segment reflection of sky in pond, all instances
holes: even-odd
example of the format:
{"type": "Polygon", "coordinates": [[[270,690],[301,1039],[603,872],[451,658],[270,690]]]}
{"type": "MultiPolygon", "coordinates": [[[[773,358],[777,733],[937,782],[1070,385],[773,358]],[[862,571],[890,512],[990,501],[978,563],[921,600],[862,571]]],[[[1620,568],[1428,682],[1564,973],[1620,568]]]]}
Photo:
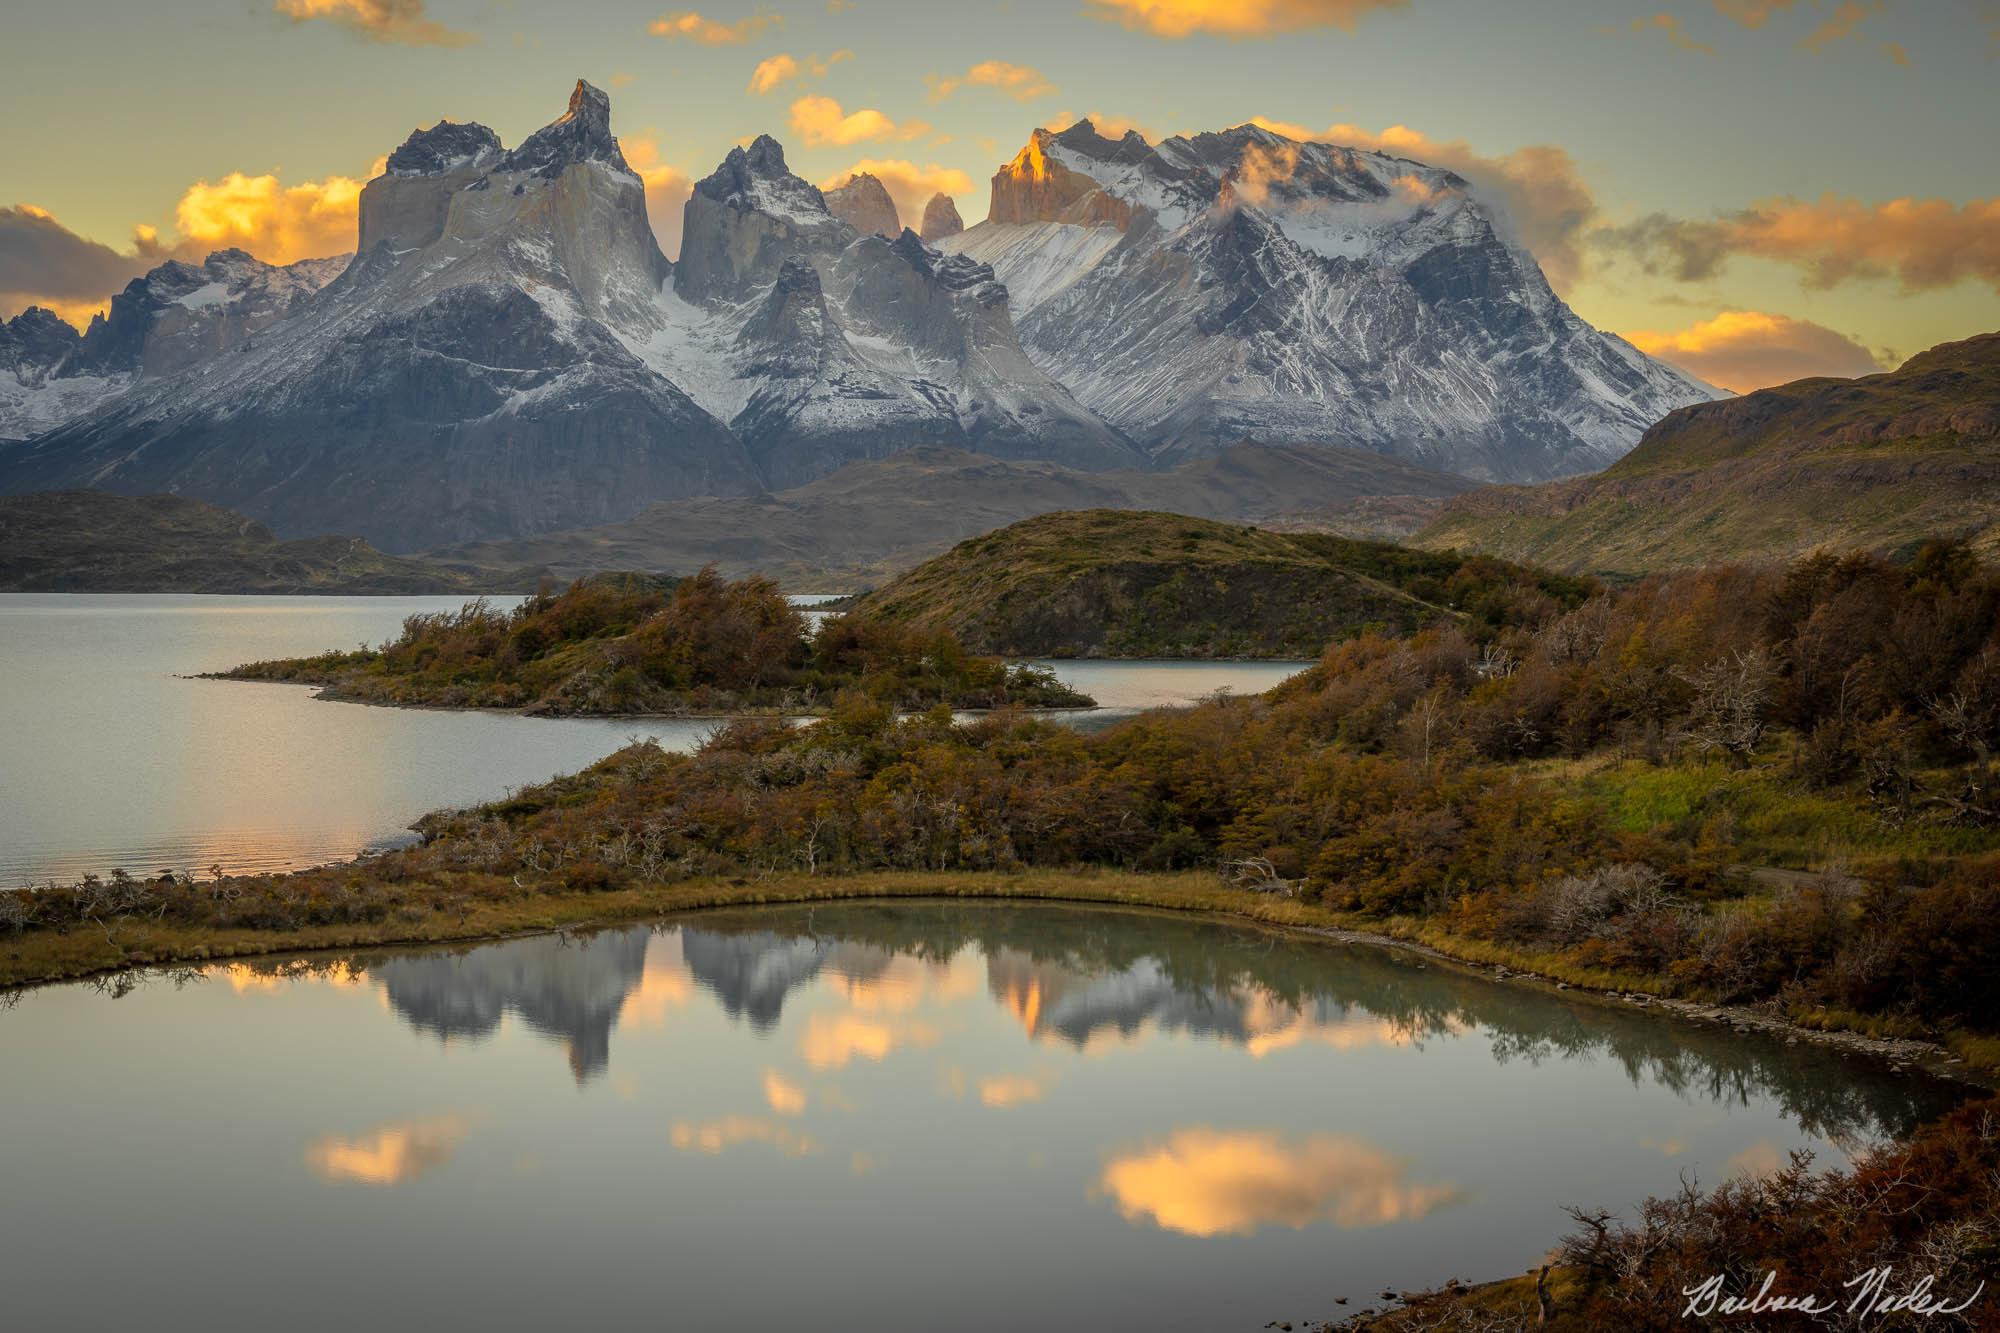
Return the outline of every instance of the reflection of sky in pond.
{"type": "Polygon", "coordinates": [[[634,1321],[695,1329],[780,1321],[813,1328],[1242,1327],[1335,1314],[1334,1297],[1520,1270],[1561,1231],[1569,1202],[1625,1207],[1678,1181],[1767,1168],[1798,1146],[1828,1158],[1939,1107],[1937,1091],[1842,1057],[1505,985],[1376,949],[1337,946],[1167,915],[1036,906],[899,903],[703,913],[668,925],[309,963],[216,965],[196,979],[154,978],[116,1001],[88,985],[32,991],[1,1016],[0,1177],[33,1206],[0,1213],[11,1310],[45,1328],[87,1287],[94,1321],[211,1329],[268,1317],[299,1328],[344,1327],[351,1312],[294,1299],[338,1271],[366,1281],[373,1321],[517,1328],[634,1321]],[[95,1279],[92,1254],[121,1255],[118,1284],[95,1279]]]}

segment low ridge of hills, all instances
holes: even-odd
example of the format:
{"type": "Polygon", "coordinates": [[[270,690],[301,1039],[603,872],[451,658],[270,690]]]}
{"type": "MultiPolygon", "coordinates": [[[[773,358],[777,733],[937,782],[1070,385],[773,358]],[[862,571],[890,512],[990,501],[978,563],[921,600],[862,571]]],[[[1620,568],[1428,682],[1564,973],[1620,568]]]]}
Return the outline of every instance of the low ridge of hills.
{"type": "Polygon", "coordinates": [[[433,552],[433,559],[467,570],[537,567],[566,578],[604,569],[694,569],[713,562],[728,577],[761,572],[799,591],[850,592],[876,584],[964,540],[1034,515],[1076,509],[1153,509],[1238,522],[1260,521],[1310,508],[1312,529],[1341,530],[1344,515],[1353,513],[1355,531],[1375,535],[1383,529],[1382,505],[1404,505],[1410,517],[1386,526],[1406,534],[1441,500],[1469,489],[1474,483],[1371,452],[1325,447],[1285,447],[1243,444],[1167,471],[1086,472],[1043,461],[1002,459],[933,445],[850,466],[826,478],[777,493],[737,498],[699,498],[656,503],[630,520],[527,539],[461,545],[433,552]]]}
{"type": "Polygon", "coordinates": [[[1896,555],[1934,537],[1962,538],[1983,554],[2000,551],[2000,332],[1932,347],[1890,372],[1853,379],[1811,378],[1673,412],[1653,427],[1631,453],[1600,474],[1540,485],[1487,488],[1449,499],[1414,541],[1426,547],[1474,549],[1572,571],[1631,574],[1730,560],[1780,560],[1821,548],[1866,549],[1896,555]]]}
{"type": "Polygon", "coordinates": [[[970,651],[1009,656],[1231,658],[1305,658],[1318,656],[1328,644],[1369,631],[1399,633],[1463,614],[1503,620],[1522,598],[1538,602],[1580,600],[1588,584],[1486,558],[1472,559],[1323,534],[1274,532],[1177,514],[1097,509],[1044,515],[974,538],[853,602],[854,613],[954,635],[970,651]]]}
{"type": "Polygon", "coordinates": [[[471,574],[412,558],[387,555],[355,537],[323,536],[281,542],[264,526],[240,514],[199,501],[168,495],[129,497],[98,491],[57,491],[0,498],[0,592],[56,592],[330,594],[418,594],[530,590],[536,582],[533,572],[471,574]]]}

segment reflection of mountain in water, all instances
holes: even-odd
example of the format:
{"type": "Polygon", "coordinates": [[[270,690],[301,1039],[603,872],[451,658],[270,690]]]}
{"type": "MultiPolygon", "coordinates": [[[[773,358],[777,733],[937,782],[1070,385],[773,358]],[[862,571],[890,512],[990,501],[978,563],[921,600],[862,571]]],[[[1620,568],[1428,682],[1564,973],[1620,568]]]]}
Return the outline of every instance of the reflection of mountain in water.
{"type": "Polygon", "coordinates": [[[643,931],[616,931],[581,937],[548,936],[485,946],[462,953],[390,957],[368,968],[384,985],[389,1004],[416,1029],[444,1038],[483,1038],[494,1032],[507,1012],[513,1011],[531,1030],[566,1042],[572,1071],[580,1082],[608,1067],[609,1036],[627,995],[637,987],[644,969],[648,935],[643,931]]]}
{"type": "Polygon", "coordinates": [[[692,977],[719,998],[726,1013],[735,1018],[747,1017],[755,1031],[768,1031],[779,1020],[786,997],[827,970],[848,978],[864,979],[880,975],[893,963],[895,951],[813,933],[802,935],[764,930],[720,932],[685,926],[680,933],[683,956],[692,977]]]}
{"type": "Polygon", "coordinates": [[[1635,1081],[1649,1080],[1693,1098],[1736,1104],[1769,1094],[1805,1129],[1825,1137],[1903,1133],[1949,1106],[1953,1091],[1902,1077],[1869,1062],[1587,1001],[1573,1001],[1446,967],[1422,966],[1408,954],[1362,946],[1340,946],[1172,915],[1051,906],[896,903],[704,913],[699,928],[682,930],[688,957],[728,958],[735,986],[695,970],[731,1010],[771,1026],[791,990],[866,948],[941,963],[973,944],[986,958],[989,990],[1031,1033],[1082,1046],[1095,1036],[1165,1030],[1246,1045],[1254,1050],[1307,1038],[1338,1046],[1483,1032],[1496,1061],[1609,1058],[1635,1081]]]}

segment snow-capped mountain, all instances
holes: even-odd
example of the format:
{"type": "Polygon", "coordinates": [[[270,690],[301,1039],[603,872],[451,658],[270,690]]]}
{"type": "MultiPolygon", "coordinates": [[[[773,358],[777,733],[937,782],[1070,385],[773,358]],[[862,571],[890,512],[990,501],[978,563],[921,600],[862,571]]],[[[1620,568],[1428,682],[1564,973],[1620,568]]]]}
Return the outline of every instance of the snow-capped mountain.
{"type": "Polygon", "coordinates": [[[762,135],[696,184],[685,210],[682,253],[653,323],[623,325],[629,347],[735,431],[772,489],[809,482],[853,461],[938,443],[1002,457],[1044,459],[1086,469],[1144,466],[1144,456],[1026,357],[1014,330],[1006,291],[985,264],[930,249],[906,229],[892,241],[858,229],[832,212],[822,192],[790,171],[778,142],[762,135]]]}
{"type": "Polygon", "coordinates": [[[176,491],[245,511],[285,534],[344,531],[402,550],[497,533],[528,533],[628,516],[650,500],[687,494],[750,494],[761,484],[741,445],[724,427],[628,351],[609,326],[649,318],[669,271],[645,219],[643,188],[610,135],[608,98],[579,82],[565,114],[508,153],[486,128],[445,124],[413,134],[362,192],[358,252],[339,277],[275,322],[174,373],[142,372],[135,386],[99,409],[4,455],[4,483],[11,491],[85,485],[129,492],[176,491]]]}
{"type": "Polygon", "coordinates": [[[1666,411],[1720,394],[1583,322],[1554,294],[1532,256],[1510,243],[1458,175],[1400,158],[1290,139],[1254,125],[1151,144],[1135,133],[1109,140],[1085,120],[1059,133],[1042,130],[993,179],[989,219],[936,244],[991,265],[1009,290],[1028,354],[1082,403],[1163,459],[1206,453],[1242,439],[1349,444],[1399,454],[1434,467],[1488,479],[1529,480],[1595,470],[1618,458],[1666,411]]]}
{"type": "Polygon", "coordinates": [[[775,139],[738,147],[691,191],[679,261],[664,258],[647,223],[643,184],[619,150],[606,94],[579,81],[562,116],[511,150],[487,127],[447,122],[413,133],[361,192],[356,255],[276,267],[228,250],[197,266],[171,262],[135,281],[82,337],[39,310],[0,325],[0,442],[0,490],[175,491],[247,512],[286,536],[341,530],[398,551],[622,521],[655,500],[775,491],[921,444],[1098,471],[1172,462],[1241,441],[1349,444],[1476,476],[1526,480],[1591,469],[1614,459],[1666,410],[1714,393],[1578,320],[1451,173],[1394,158],[1293,141],[1250,127],[1150,145],[1136,134],[1108,141],[1086,123],[1035,138],[994,180],[991,217],[967,231],[944,195],[924,209],[924,239],[901,227],[886,189],[864,174],[829,197],[790,170],[775,139]]]}
{"type": "MultiPolygon", "coordinates": [[[[1143,465],[1143,456],[1027,360],[1013,331],[1005,291],[982,263],[929,250],[906,230],[890,241],[837,218],[819,190],[789,171],[773,139],[735,150],[689,199],[681,264],[664,259],[646,221],[643,187],[611,135],[609,98],[580,81],[563,116],[509,152],[485,126],[446,123],[414,133],[361,193],[357,253],[333,281],[306,293],[331,267],[272,270],[240,255],[217,255],[203,271],[169,264],[143,281],[162,303],[215,311],[200,348],[192,333],[150,334],[143,355],[123,355],[89,411],[0,456],[0,487],[12,491],[83,485],[126,491],[179,491],[245,511],[285,533],[357,532],[389,550],[542,532],[625,518],[659,498],[742,495],[821,477],[852,461],[933,443],[1088,468],[1143,465]],[[278,316],[275,294],[289,282],[302,290],[278,316]]],[[[15,341],[40,347],[45,333],[34,320],[15,341]]],[[[35,359],[23,382],[50,378],[35,359]]]]}
{"type": "Polygon", "coordinates": [[[47,310],[32,307],[11,321],[0,321],[0,440],[30,438],[74,418],[125,391],[143,373],[166,374],[191,365],[286,317],[345,268],[349,257],[308,260],[285,266],[267,265],[238,249],[213,253],[201,266],[171,260],[130,283],[82,335],[47,310]]]}

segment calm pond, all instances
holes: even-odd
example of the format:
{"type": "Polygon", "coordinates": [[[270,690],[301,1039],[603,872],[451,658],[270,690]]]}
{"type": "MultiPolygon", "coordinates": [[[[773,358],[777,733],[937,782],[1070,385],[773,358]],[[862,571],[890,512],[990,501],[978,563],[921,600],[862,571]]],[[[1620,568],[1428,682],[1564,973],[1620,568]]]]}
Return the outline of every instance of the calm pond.
{"type": "Polygon", "coordinates": [[[648,927],[446,950],[214,967],[204,973],[20,992],[0,1017],[0,1182],[24,1207],[0,1209],[0,1282],[13,1328],[401,1328],[1244,1329],[1355,1310],[1382,1290],[1519,1272],[1563,1230],[1565,1203],[1630,1204],[1692,1178],[1769,1170],[1799,1147],[1839,1163],[1847,1150],[1942,1109],[1952,1094],[1863,1061],[1512,986],[1389,952],[1162,914],[1045,906],[895,903],[699,914],[648,927]]]}
{"type": "MultiPolygon", "coordinates": [[[[407,825],[431,809],[502,797],[509,789],[580,769],[640,734],[681,750],[699,743],[712,722],[530,719],[509,715],[395,709],[318,701],[304,686],[182,679],[251,660],[376,644],[395,636],[409,613],[456,608],[463,598],[147,596],[0,594],[0,735],[7,738],[0,770],[0,887],[112,870],[262,871],[309,866],[407,840],[407,825]]],[[[1080,725],[1150,706],[1186,702],[1219,689],[1258,693],[1299,668],[1289,663],[1082,663],[1056,664],[1058,671],[1105,705],[1080,725]]]]}

